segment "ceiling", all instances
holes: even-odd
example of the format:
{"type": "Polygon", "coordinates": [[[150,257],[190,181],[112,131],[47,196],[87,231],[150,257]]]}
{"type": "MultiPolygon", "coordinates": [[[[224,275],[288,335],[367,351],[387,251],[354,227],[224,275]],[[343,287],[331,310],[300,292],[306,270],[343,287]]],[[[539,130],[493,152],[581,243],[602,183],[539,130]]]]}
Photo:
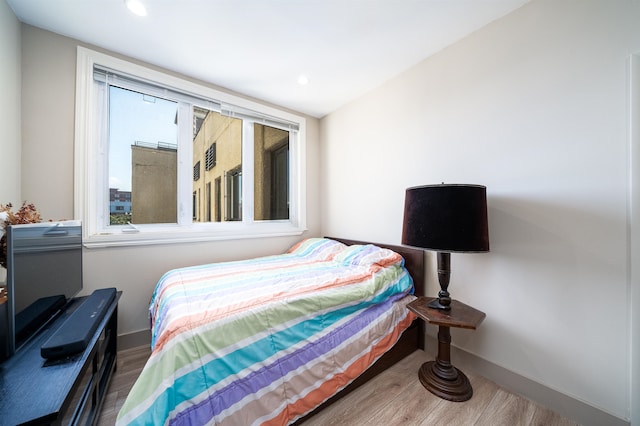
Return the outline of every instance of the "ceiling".
{"type": "Polygon", "coordinates": [[[463,37],[525,4],[529,0],[140,0],[146,5],[147,17],[136,16],[127,9],[124,0],[6,0],[20,21],[187,75],[237,92],[316,117],[324,116],[463,37]],[[309,79],[308,85],[300,85],[297,79],[303,75],[309,79]]]}

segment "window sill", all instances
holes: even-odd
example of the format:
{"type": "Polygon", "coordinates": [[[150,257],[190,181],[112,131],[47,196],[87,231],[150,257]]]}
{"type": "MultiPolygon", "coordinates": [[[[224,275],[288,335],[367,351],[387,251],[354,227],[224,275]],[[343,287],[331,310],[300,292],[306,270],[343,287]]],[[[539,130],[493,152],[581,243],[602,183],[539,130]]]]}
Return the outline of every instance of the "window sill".
{"type": "Polygon", "coordinates": [[[198,242],[232,240],[243,239],[276,237],[301,235],[307,229],[294,227],[290,226],[270,226],[260,230],[254,229],[250,232],[239,230],[211,231],[204,231],[201,229],[177,229],[174,231],[151,231],[125,232],[117,231],[113,233],[107,233],[91,235],[87,235],[83,237],[83,245],[87,248],[124,247],[127,246],[142,246],[164,244],[173,244],[198,242]]]}

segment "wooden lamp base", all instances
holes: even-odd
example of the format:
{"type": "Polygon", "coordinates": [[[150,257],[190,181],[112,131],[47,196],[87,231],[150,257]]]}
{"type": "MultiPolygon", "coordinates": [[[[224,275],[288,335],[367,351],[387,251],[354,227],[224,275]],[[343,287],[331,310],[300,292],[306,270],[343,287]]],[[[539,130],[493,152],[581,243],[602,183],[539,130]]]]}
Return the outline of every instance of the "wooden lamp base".
{"type": "Polygon", "coordinates": [[[461,402],[469,400],[473,394],[473,390],[469,380],[463,372],[456,368],[450,365],[450,371],[446,373],[447,377],[443,377],[440,371],[442,366],[438,366],[437,361],[430,361],[423,364],[419,370],[419,380],[425,388],[435,395],[446,400],[457,402],[461,402]]]}

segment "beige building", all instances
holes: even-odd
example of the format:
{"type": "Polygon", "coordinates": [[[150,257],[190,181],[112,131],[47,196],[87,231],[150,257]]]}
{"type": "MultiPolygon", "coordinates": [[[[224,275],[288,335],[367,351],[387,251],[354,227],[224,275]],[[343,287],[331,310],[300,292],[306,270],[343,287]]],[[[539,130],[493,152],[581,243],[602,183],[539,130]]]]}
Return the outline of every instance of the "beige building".
{"type": "MultiPolygon", "coordinates": [[[[235,221],[242,220],[242,187],[243,183],[242,146],[242,120],[223,115],[218,112],[196,109],[194,113],[193,178],[193,221],[208,222],[235,221]]],[[[262,220],[288,219],[288,161],[289,143],[288,132],[260,124],[254,124],[254,219],[262,220]]]]}
{"type": "Polygon", "coordinates": [[[148,144],[137,142],[132,147],[132,162],[131,223],[139,224],[166,223],[177,223],[177,146],[170,144],[148,144]],[[144,206],[144,208],[136,208],[136,206],[144,206]]]}
{"type": "MultiPolygon", "coordinates": [[[[241,221],[242,213],[243,166],[242,161],[242,119],[223,115],[218,112],[196,108],[194,113],[193,166],[193,220],[201,222],[241,221]]],[[[132,163],[131,222],[139,224],[150,223],[177,223],[177,150],[175,145],[151,144],[136,142],[132,147],[132,163]]],[[[289,218],[289,132],[260,124],[254,124],[254,220],[276,220],[289,218]]]]}

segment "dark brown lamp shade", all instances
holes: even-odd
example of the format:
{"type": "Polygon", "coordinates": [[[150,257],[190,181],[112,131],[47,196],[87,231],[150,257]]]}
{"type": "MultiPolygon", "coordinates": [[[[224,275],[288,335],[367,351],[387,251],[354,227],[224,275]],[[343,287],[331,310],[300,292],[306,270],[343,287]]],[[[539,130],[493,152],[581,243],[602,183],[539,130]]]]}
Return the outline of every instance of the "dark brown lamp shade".
{"type": "Polygon", "coordinates": [[[439,184],[414,187],[406,189],[402,238],[403,244],[441,252],[489,252],[489,239],[487,213],[486,187],[479,185],[453,184],[439,184]]]}

